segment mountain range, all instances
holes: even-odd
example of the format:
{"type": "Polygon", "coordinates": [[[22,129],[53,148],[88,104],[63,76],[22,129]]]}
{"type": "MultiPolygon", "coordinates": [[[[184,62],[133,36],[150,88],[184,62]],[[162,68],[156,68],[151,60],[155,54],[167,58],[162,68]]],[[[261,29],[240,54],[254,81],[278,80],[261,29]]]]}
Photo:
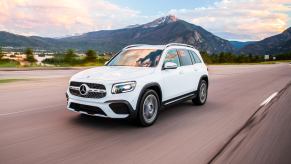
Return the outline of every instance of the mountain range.
{"type": "Polygon", "coordinates": [[[212,53],[214,52],[231,51],[233,50],[231,45],[228,41],[218,37],[212,34],[201,27],[186,22],[178,19],[174,16],[167,16],[165,17],[159,18],[151,22],[141,25],[137,25],[130,27],[122,29],[114,30],[105,30],[93,32],[86,33],[82,35],[78,36],[64,38],[60,40],[74,47],[81,48],[86,48],[84,49],[95,47],[99,50],[104,51],[116,51],[125,46],[131,44],[166,44],[172,42],[184,43],[193,45],[200,50],[203,50],[212,53]]]}
{"type": "Polygon", "coordinates": [[[231,45],[232,45],[235,50],[238,50],[252,43],[254,43],[254,41],[229,41],[231,45]]]}
{"type": "Polygon", "coordinates": [[[257,54],[271,54],[269,55],[275,54],[290,53],[291,51],[291,27],[290,27],[278,35],[271,36],[260,41],[249,44],[243,47],[239,50],[239,53],[244,54],[250,54],[248,53],[257,54]]]}
{"type": "Polygon", "coordinates": [[[62,51],[69,48],[73,48],[77,50],[82,51],[89,49],[94,49],[103,52],[115,52],[119,50],[123,47],[130,44],[166,44],[171,42],[184,43],[192,45],[201,51],[205,51],[209,53],[229,52],[233,52],[241,54],[267,54],[265,53],[271,54],[289,52],[291,51],[291,27],[282,33],[257,42],[247,42],[229,41],[219,37],[199,26],[187,22],[183,20],[179,19],[172,15],[162,17],[148,23],[140,25],[132,25],[125,28],[113,30],[104,30],[85,33],[80,35],[61,38],[51,38],[35,36],[26,36],[18,35],[3,31],[0,31],[0,46],[5,47],[29,47],[48,50],[62,51]]]}

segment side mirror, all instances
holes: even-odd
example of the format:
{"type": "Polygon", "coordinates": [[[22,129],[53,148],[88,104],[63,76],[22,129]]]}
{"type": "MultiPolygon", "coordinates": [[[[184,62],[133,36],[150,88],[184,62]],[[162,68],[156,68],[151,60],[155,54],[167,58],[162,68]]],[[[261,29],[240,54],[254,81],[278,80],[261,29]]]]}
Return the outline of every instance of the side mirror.
{"type": "Polygon", "coordinates": [[[166,62],[164,65],[163,69],[176,69],[178,67],[176,63],[170,62],[166,62]]]}

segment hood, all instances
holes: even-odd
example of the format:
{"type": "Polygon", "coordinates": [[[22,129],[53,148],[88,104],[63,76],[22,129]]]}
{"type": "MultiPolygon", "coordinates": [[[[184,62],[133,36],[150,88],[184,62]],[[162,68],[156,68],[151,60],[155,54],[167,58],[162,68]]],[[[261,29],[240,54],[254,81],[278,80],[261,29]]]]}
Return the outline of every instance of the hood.
{"type": "Polygon", "coordinates": [[[134,80],[137,78],[142,77],[146,75],[150,74],[154,72],[154,68],[142,67],[136,67],[118,66],[103,66],[94,68],[91,69],[85,70],[76,74],[71,78],[74,80],[89,80],[108,81],[121,81],[134,80]]]}

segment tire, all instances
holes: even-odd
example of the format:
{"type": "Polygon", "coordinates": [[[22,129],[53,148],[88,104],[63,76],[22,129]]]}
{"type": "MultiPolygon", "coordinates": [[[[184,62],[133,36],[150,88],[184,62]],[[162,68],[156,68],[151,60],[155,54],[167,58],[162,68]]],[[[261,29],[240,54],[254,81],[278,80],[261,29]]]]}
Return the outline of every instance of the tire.
{"type": "Polygon", "coordinates": [[[197,96],[193,99],[192,100],[193,103],[197,105],[204,105],[207,100],[208,92],[208,83],[206,82],[207,81],[202,79],[199,83],[197,91],[197,96]]]}
{"type": "Polygon", "coordinates": [[[137,121],[139,125],[144,127],[151,126],[157,120],[160,108],[160,102],[158,94],[153,90],[150,89],[145,91],[138,106],[139,107],[138,110],[137,121]]]}

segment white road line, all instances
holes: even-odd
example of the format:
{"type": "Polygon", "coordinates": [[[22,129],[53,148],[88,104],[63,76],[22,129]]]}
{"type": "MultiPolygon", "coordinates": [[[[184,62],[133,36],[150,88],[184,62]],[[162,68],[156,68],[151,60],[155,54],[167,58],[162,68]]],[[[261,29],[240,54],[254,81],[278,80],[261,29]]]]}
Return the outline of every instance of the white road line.
{"type": "Polygon", "coordinates": [[[27,112],[36,111],[40,111],[45,110],[49,108],[53,108],[61,106],[64,106],[62,105],[55,105],[53,106],[48,106],[40,109],[38,108],[33,109],[29,110],[18,111],[14,112],[7,113],[3,113],[1,114],[0,112],[0,116],[5,116],[9,115],[22,113],[27,112]]]}
{"type": "Polygon", "coordinates": [[[269,103],[278,93],[279,92],[276,92],[274,93],[261,103],[260,106],[263,106],[269,103]]]}

